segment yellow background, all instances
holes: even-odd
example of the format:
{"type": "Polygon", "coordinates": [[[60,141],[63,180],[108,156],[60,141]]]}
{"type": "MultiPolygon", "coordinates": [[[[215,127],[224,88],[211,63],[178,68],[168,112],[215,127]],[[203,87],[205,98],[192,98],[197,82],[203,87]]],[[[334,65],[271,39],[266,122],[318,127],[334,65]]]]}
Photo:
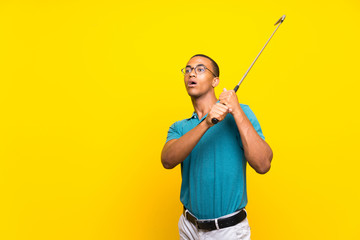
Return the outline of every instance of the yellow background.
{"type": "Polygon", "coordinates": [[[238,92],[239,101],[250,106],[258,118],[267,141],[275,152],[271,171],[261,176],[248,167],[248,210],[253,239],[360,239],[359,148],[359,108],[360,2],[356,0],[332,1],[111,1],[13,1],[1,0],[0,8],[0,239],[8,240],[19,239],[178,239],[177,222],[182,210],[179,198],[181,178],[179,166],[172,170],[163,169],[160,162],[160,153],[166,138],[168,128],[175,121],[191,116],[192,106],[184,87],[180,70],[193,54],[201,53],[209,55],[219,63],[221,74],[217,96],[224,87],[231,89],[238,82],[275,28],[273,24],[285,13],[287,17],[245,80],[238,92]]]}

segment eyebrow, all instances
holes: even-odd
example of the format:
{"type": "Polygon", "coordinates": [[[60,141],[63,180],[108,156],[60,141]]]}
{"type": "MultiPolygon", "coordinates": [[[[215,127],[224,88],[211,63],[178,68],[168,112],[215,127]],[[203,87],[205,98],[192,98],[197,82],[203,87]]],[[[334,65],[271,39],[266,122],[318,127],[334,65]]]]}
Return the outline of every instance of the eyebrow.
{"type": "MultiPolygon", "coordinates": [[[[199,64],[194,67],[202,66],[207,67],[203,64],[199,64]]],[[[189,67],[192,68],[190,67],[192,66],[188,65],[185,67],[189,67]]]]}

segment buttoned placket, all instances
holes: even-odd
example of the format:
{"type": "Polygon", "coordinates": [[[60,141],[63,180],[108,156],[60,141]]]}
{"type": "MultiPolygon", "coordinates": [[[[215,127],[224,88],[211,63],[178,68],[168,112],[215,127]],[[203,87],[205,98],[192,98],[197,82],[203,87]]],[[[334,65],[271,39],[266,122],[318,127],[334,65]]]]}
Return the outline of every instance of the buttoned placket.
{"type": "Polygon", "coordinates": [[[190,119],[197,119],[198,122],[197,125],[201,123],[203,121],[204,121],[208,114],[205,115],[205,117],[204,115],[200,121],[199,119],[196,112],[195,111],[190,119]]]}

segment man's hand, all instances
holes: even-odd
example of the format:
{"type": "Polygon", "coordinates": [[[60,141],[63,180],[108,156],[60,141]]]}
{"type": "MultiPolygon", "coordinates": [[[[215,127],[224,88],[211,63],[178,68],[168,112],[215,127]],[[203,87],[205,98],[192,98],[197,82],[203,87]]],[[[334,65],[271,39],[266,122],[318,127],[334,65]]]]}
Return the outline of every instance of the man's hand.
{"type": "Polygon", "coordinates": [[[237,96],[234,90],[231,90],[227,91],[225,87],[219,98],[220,103],[223,104],[229,108],[229,112],[234,115],[235,114],[239,113],[241,110],[240,104],[239,104],[237,96]]]}
{"type": "Polygon", "coordinates": [[[226,116],[229,111],[229,108],[225,105],[222,104],[218,102],[219,103],[214,104],[210,111],[205,120],[208,126],[210,127],[214,125],[211,120],[214,118],[215,118],[220,121],[219,122],[223,120],[226,116]]]}

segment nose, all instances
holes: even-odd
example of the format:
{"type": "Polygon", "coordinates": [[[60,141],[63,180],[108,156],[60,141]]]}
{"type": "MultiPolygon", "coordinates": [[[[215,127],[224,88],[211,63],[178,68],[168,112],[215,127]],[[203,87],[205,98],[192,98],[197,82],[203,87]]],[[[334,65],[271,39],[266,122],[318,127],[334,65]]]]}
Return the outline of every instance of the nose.
{"type": "Polygon", "coordinates": [[[195,77],[195,68],[192,68],[190,73],[190,77],[195,77]]]}

